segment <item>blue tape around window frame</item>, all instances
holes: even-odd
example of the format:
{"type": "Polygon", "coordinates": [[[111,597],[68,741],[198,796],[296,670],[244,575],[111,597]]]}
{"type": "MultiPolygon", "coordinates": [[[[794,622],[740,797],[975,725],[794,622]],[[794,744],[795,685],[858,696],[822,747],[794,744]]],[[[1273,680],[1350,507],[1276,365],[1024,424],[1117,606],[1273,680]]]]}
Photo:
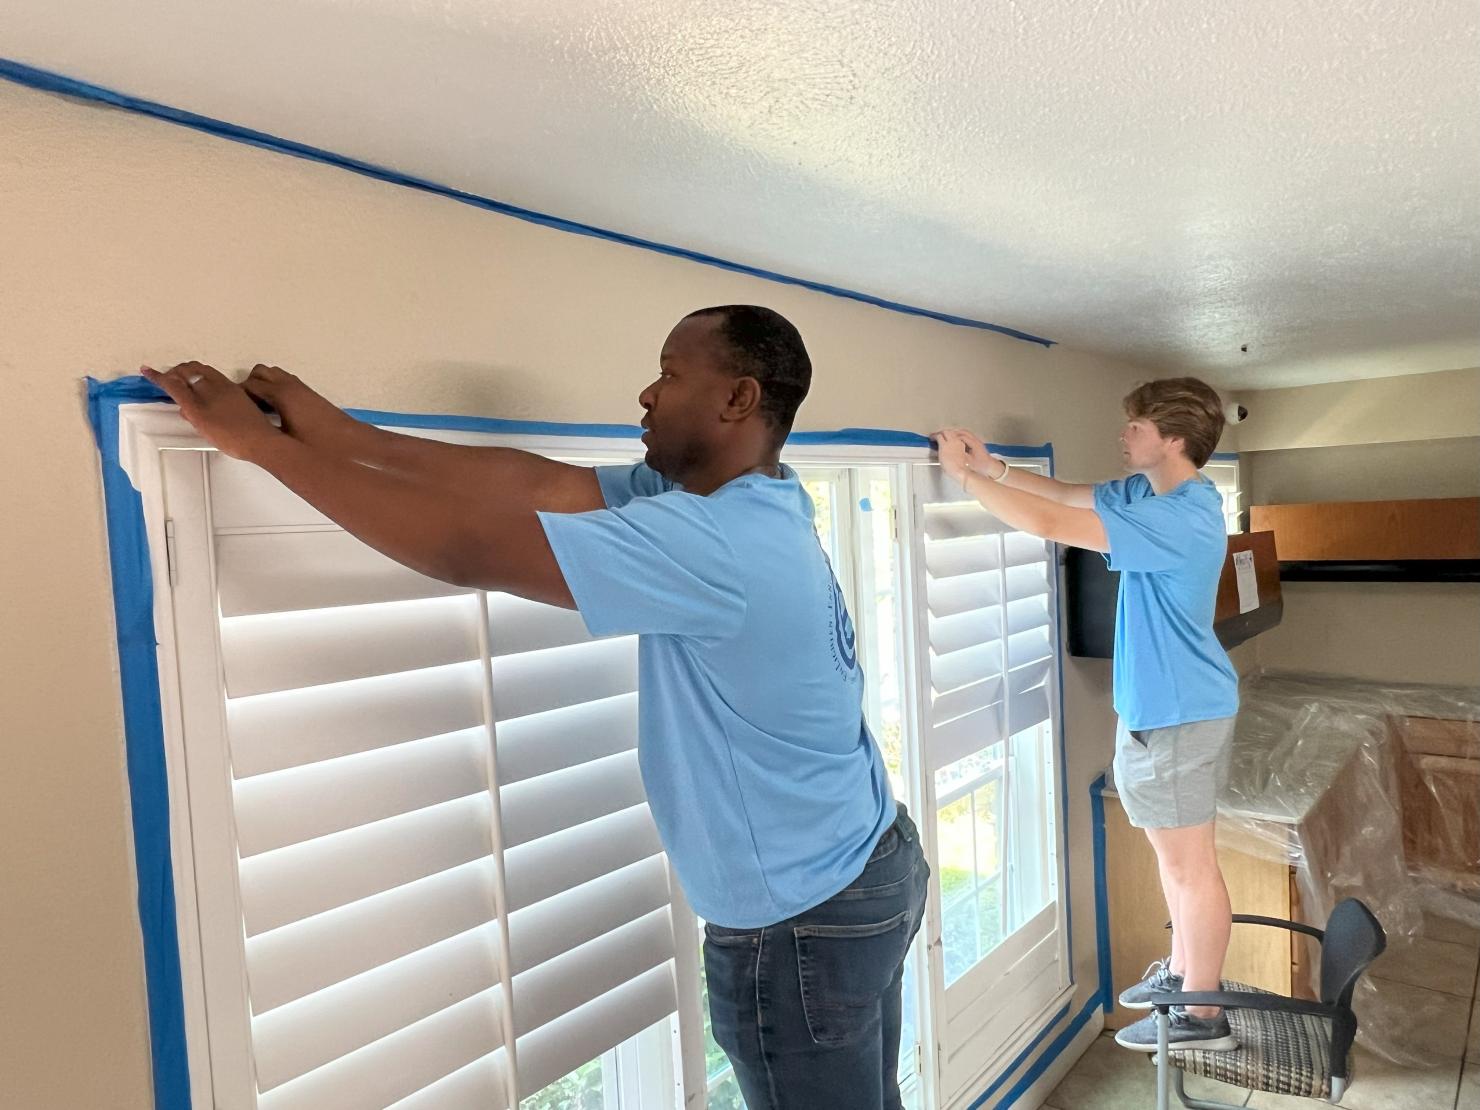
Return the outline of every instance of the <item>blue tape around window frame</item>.
{"type": "Polygon", "coordinates": [[[1112,952],[1109,924],[1109,913],[1105,814],[1103,793],[1107,786],[1107,773],[1102,772],[1091,784],[1091,813],[1096,915],[1096,937],[1099,977],[1099,994],[1104,1013],[1108,1016],[1114,1007],[1112,952]]]}
{"type": "MultiPolygon", "coordinates": [[[[125,750],[138,889],[137,904],[144,948],[151,1059],[156,1110],[190,1110],[191,1100],[169,822],[169,806],[155,626],[152,567],[141,496],[122,467],[119,451],[119,408],[129,404],[170,402],[162,390],[138,375],[109,380],[86,379],[89,418],[100,458],[120,673],[125,750]]],[[[628,425],[562,423],[350,409],[358,419],[390,427],[500,434],[637,439],[642,429],[628,425]]],[[[883,428],[794,433],[788,444],[814,446],[930,447],[928,436],[883,428]]],[[[1052,473],[1054,458],[1051,442],[1039,446],[991,445],[991,450],[1005,457],[1047,459],[1052,473]]],[[[1066,1007],[1003,1075],[1010,1075],[1067,1012],[1066,1007]]],[[[1062,664],[1059,693],[1062,719],[1062,664]]],[[[1061,769],[1064,740],[1060,727],[1061,769]]]]}
{"type": "Polygon", "coordinates": [[[97,102],[273,152],[324,164],[395,185],[434,195],[555,230],[605,240],[768,281],[792,286],[896,312],[961,327],[987,331],[1050,349],[1057,342],[1015,328],[907,304],[815,280],[796,277],[693,250],[536,211],[461,190],[341,154],[163,104],[10,59],[0,58],[0,78],[28,88],[97,102]]]}
{"type": "Polygon", "coordinates": [[[87,381],[88,413],[100,456],[121,687],[125,750],[137,884],[137,904],[143,943],[154,1099],[157,1110],[190,1110],[191,1100],[170,837],[170,822],[154,614],[153,578],[141,497],[122,468],[119,456],[119,407],[124,404],[158,402],[168,399],[140,377],[111,382],[87,381]]]}

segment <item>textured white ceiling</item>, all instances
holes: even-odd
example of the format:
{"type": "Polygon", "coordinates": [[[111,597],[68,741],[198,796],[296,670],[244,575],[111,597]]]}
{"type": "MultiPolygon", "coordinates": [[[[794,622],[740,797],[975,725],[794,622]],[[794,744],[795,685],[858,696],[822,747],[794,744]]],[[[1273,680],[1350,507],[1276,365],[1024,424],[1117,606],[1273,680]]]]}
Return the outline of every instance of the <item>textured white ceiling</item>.
{"type": "Polygon", "coordinates": [[[372,162],[520,206],[943,312],[990,321],[1166,370],[1189,369],[1230,385],[1266,386],[1480,365],[1480,9],[1474,0],[1247,0],[1239,5],[1166,0],[1030,0],[1022,3],[706,0],[160,0],[5,0],[0,7],[0,55],[372,162]]]}

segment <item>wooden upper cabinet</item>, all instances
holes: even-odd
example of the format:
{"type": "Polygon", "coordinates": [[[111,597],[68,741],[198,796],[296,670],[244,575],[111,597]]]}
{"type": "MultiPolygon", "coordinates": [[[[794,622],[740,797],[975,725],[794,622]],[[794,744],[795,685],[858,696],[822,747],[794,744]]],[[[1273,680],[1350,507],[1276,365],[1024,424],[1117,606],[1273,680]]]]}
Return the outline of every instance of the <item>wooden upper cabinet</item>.
{"type": "Polygon", "coordinates": [[[1480,559],[1480,497],[1271,505],[1258,505],[1251,507],[1251,531],[1274,531],[1281,562],[1360,561],[1400,562],[1413,560],[1480,559]]]}

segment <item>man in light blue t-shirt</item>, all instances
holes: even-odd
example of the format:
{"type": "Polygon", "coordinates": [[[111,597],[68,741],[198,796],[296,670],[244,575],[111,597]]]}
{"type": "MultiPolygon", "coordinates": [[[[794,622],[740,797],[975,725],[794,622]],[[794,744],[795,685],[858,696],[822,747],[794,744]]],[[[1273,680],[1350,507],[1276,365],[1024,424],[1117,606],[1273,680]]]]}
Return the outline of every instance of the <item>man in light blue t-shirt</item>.
{"type": "Polygon", "coordinates": [[[240,387],[210,367],[192,362],[149,377],[164,387],[195,427],[224,452],[262,466],[330,518],[381,552],[433,577],[579,610],[593,636],[639,635],[639,758],[649,803],[664,845],[692,905],[707,922],[704,954],[714,1036],[731,1060],[749,1110],[897,1109],[903,963],[921,921],[929,872],[914,824],[891,794],[882,758],[863,717],[863,683],[852,620],[814,529],[812,501],[779,454],[810,383],[811,364],[797,329],[771,309],[728,306],[695,312],[675,326],[661,350],[659,378],[641,392],[646,462],[629,467],[578,468],[519,451],[441,443],[361,425],[278,367],[258,366],[240,387]],[[266,420],[258,402],[278,410],[281,430],[266,420]]]}
{"type": "MultiPolygon", "coordinates": [[[[1117,791],[1130,823],[1145,830],[1156,852],[1173,928],[1173,952],[1119,997],[1121,1006],[1151,1010],[1153,995],[1172,991],[1217,992],[1231,928],[1229,899],[1217,858],[1214,830],[1218,795],[1226,780],[1238,700],[1237,677],[1212,628],[1217,587],[1228,547],[1220,493],[1198,472],[1211,456],[1224,428],[1223,404],[1214,390],[1195,378],[1148,382],[1128,396],[1121,446],[1128,477],[1093,485],[1072,484],[1011,468],[989,455],[979,439],[957,428],[936,435],[942,466],[987,508],[1010,525],[1054,541],[1104,553],[1110,566],[1121,573],[1117,610],[1113,682],[1118,719],[1114,772],[1117,791]]],[[[1238,1047],[1225,1017],[1216,1006],[1173,1007],[1171,1041],[1175,1048],[1220,1051],[1238,1047]]],[[[1157,1049],[1155,1017],[1150,1015],[1116,1035],[1123,1046],[1148,1053],[1157,1049]]]]}

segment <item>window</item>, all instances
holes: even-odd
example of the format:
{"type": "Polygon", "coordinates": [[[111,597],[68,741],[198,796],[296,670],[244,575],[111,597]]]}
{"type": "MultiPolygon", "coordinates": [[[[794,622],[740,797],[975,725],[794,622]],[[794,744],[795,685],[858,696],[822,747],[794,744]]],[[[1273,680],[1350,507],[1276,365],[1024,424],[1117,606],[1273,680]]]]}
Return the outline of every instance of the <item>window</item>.
{"type": "Polygon", "coordinates": [[[932,467],[913,468],[909,553],[913,569],[913,624],[919,644],[916,704],[928,829],[936,875],[932,911],[942,944],[931,968],[941,1101],[967,1092],[1015,1034],[1056,1005],[1068,984],[1065,929],[1058,891],[1061,873],[1055,747],[1057,698],[1055,568],[1051,545],[1007,527],[932,467]]]}
{"type": "MultiPolygon", "coordinates": [[[[635,641],[589,638],[578,615],[506,596],[434,583],[370,551],[257,470],[199,448],[172,413],[150,407],[129,467],[156,515],[156,626],[160,632],[175,878],[193,1093],[200,1105],[277,1110],[368,1103],[399,1108],[518,1106],[522,1110],[628,1110],[679,1105],[702,1085],[718,1110],[742,1105],[729,1065],[707,1034],[698,929],[662,854],[637,775],[635,641]]],[[[912,807],[936,875],[923,933],[907,963],[900,1070],[907,1106],[944,1105],[982,1076],[1064,988],[1054,578],[1051,549],[1002,525],[946,483],[923,449],[801,446],[788,452],[815,503],[818,537],[850,602],[866,677],[866,714],[898,797],[912,807]]],[[[631,459],[631,443],[502,437],[496,441],[591,463],[631,459]]]]}
{"type": "Polygon", "coordinates": [[[673,895],[669,870],[646,806],[636,762],[636,640],[591,640],[578,614],[502,595],[449,587],[399,567],[338,529],[256,470],[210,452],[169,452],[164,459],[165,494],[174,524],[174,624],[180,642],[180,694],[189,754],[185,764],[215,1105],[281,1110],[365,1102],[399,1107],[542,1104],[539,1093],[554,1083],[605,1109],[675,1102],[671,1024],[697,986],[693,917],[673,895]],[[664,1045],[645,1070],[629,1047],[645,1038],[664,1045]]]}
{"type": "Polygon", "coordinates": [[[1216,456],[1200,472],[1213,482],[1222,497],[1226,526],[1228,534],[1238,534],[1244,530],[1242,508],[1243,493],[1240,482],[1240,463],[1237,455],[1216,456]]]}

